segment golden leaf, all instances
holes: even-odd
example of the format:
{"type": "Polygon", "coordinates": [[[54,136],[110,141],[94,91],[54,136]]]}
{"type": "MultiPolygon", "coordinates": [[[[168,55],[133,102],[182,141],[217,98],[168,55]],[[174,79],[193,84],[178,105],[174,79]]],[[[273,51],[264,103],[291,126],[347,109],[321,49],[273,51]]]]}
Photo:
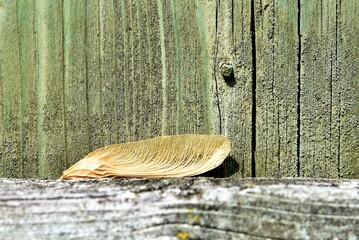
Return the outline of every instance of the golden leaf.
{"type": "Polygon", "coordinates": [[[220,165],[230,152],[230,143],[226,137],[215,135],[188,135],[163,136],[141,141],[117,144],[98,149],[92,152],[64,172],[60,179],[74,179],[93,178],[116,177],[137,177],[150,178],[191,176],[200,174],[210,170],[220,165]]]}

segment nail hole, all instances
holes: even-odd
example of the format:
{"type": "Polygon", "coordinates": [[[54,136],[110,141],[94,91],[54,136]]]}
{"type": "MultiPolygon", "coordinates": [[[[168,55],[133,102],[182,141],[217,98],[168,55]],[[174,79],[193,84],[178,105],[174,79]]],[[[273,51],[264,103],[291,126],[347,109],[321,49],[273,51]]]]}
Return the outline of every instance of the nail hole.
{"type": "Polygon", "coordinates": [[[223,76],[224,79],[226,83],[229,87],[234,87],[236,84],[236,80],[233,72],[228,76],[223,76]]]}

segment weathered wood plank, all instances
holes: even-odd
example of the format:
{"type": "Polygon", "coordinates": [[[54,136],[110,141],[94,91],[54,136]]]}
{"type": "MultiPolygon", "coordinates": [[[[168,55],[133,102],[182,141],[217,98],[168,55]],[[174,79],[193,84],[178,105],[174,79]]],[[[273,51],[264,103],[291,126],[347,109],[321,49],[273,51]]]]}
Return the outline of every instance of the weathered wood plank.
{"type": "Polygon", "coordinates": [[[252,176],[252,90],[252,73],[253,69],[251,27],[251,6],[250,1],[217,1],[217,17],[216,36],[215,63],[214,69],[215,73],[214,80],[216,84],[215,89],[218,103],[221,133],[229,138],[232,143],[231,161],[226,161],[214,174],[220,176],[248,177],[252,176]],[[233,69],[227,77],[222,74],[225,66],[233,69]]]}
{"type": "MultiPolygon", "coordinates": [[[[152,81],[149,81],[149,57],[146,58],[144,52],[149,52],[151,49],[148,43],[148,38],[147,23],[148,19],[146,5],[137,1],[122,2],[118,15],[118,19],[122,22],[115,23],[121,25],[118,30],[118,35],[122,35],[122,42],[117,42],[124,47],[117,57],[118,61],[119,67],[123,69],[123,79],[121,83],[118,104],[125,110],[121,113],[123,123],[118,123],[124,126],[119,130],[124,133],[120,138],[122,142],[129,141],[135,141],[141,139],[147,138],[151,123],[149,121],[150,109],[152,109],[150,95],[152,81]]],[[[153,8],[153,15],[157,14],[157,8],[153,8]]]]}
{"type": "Polygon", "coordinates": [[[301,1],[301,21],[300,26],[302,49],[301,53],[300,84],[300,130],[301,134],[300,139],[300,175],[306,177],[338,177],[339,116],[336,109],[337,103],[336,88],[338,80],[337,44],[336,1],[318,1],[301,1]]]}
{"type": "Polygon", "coordinates": [[[297,0],[282,1],[262,0],[264,1],[255,1],[254,10],[255,17],[256,73],[256,99],[256,132],[256,147],[255,161],[256,169],[256,176],[289,177],[297,176],[297,163],[298,159],[297,155],[298,107],[298,78],[297,65],[299,40],[298,33],[298,12],[297,0]]]}
{"type": "Polygon", "coordinates": [[[37,115],[38,106],[37,108],[38,96],[37,97],[38,88],[38,65],[37,50],[36,27],[36,7],[35,0],[31,1],[17,1],[17,16],[19,35],[19,47],[21,75],[21,102],[22,130],[22,162],[23,166],[22,171],[22,176],[25,178],[31,178],[37,176],[39,171],[38,152],[37,115]]]}
{"type": "Polygon", "coordinates": [[[133,25],[138,31],[133,31],[134,35],[134,40],[132,44],[133,48],[133,57],[134,75],[132,80],[135,86],[138,90],[137,97],[137,102],[138,103],[134,102],[134,109],[136,109],[138,115],[137,116],[136,125],[133,134],[136,140],[144,139],[148,138],[148,134],[147,134],[149,126],[147,122],[148,112],[148,107],[149,95],[147,94],[148,90],[148,76],[149,72],[146,72],[146,66],[148,63],[148,58],[146,58],[146,52],[148,51],[147,38],[147,31],[146,25],[147,17],[146,8],[144,4],[139,1],[135,1],[132,18],[135,25],[133,25]]]}
{"type": "Polygon", "coordinates": [[[113,1],[104,0],[100,0],[99,5],[99,9],[100,47],[100,60],[101,82],[102,85],[100,91],[102,91],[102,106],[101,115],[103,122],[102,121],[103,135],[103,145],[109,145],[117,142],[117,131],[118,127],[115,105],[116,102],[115,95],[116,84],[115,77],[116,66],[115,61],[115,45],[114,37],[115,33],[114,24],[114,8],[113,1]]]}
{"type": "Polygon", "coordinates": [[[163,101],[162,92],[162,75],[161,44],[160,25],[158,5],[158,1],[154,1],[146,0],[146,9],[148,20],[146,28],[147,32],[147,36],[149,56],[149,62],[150,70],[148,78],[149,83],[148,86],[148,92],[150,99],[149,110],[148,117],[149,115],[149,129],[148,135],[153,136],[160,135],[163,128],[162,115],[164,105],[163,101]]]}
{"type": "Polygon", "coordinates": [[[99,10],[99,1],[87,1],[86,8],[87,12],[86,23],[86,42],[87,50],[86,52],[87,68],[86,67],[87,75],[88,115],[89,135],[90,141],[89,146],[90,150],[94,150],[98,148],[103,147],[103,131],[102,127],[103,123],[102,108],[102,94],[100,63],[100,30],[99,23],[100,19],[99,10]]]}
{"type": "Polygon", "coordinates": [[[320,180],[315,182],[308,180],[231,179],[219,180],[200,178],[178,178],[149,180],[127,179],[88,181],[34,181],[0,179],[0,232],[2,237],[8,239],[21,239],[25,238],[42,239],[94,238],[147,239],[298,239],[356,239],[359,235],[359,184],[358,180],[346,181],[320,180]]]}
{"type": "Polygon", "coordinates": [[[359,177],[358,161],[359,133],[357,68],[355,64],[358,54],[356,47],[358,33],[356,12],[358,7],[355,1],[303,1],[292,0],[214,1],[196,0],[118,1],[68,1],[52,3],[38,0],[28,1],[0,1],[1,34],[0,39],[0,128],[0,176],[58,177],[62,170],[89,151],[116,142],[123,142],[176,133],[221,133],[229,137],[233,145],[231,156],[221,168],[212,173],[218,176],[268,176],[359,177]],[[233,76],[223,77],[218,63],[227,62],[233,64],[233,76]]]}
{"type": "MultiPolygon", "coordinates": [[[[196,0],[196,8],[200,9],[196,15],[199,25],[198,29],[199,29],[201,44],[201,57],[204,62],[203,69],[203,74],[206,79],[205,84],[206,106],[207,109],[205,113],[208,119],[206,129],[206,133],[215,134],[221,134],[221,124],[220,111],[218,99],[218,92],[216,78],[217,70],[217,62],[216,55],[217,45],[216,38],[217,34],[216,30],[218,26],[217,15],[217,6],[218,2],[216,1],[196,0]]],[[[179,71],[179,79],[182,77],[179,71]]],[[[187,41],[185,37],[183,41],[187,41]]],[[[180,22],[176,23],[180,25],[180,22]]],[[[184,68],[182,71],[186,71],[184,68]]],[[[182,118],[178,118],[179,121],[182,118]]]]}
{"type": "MultiPolygon", "coordinates": [[[[174,17],[174,30],[176,45],[176,83],[177,115],[176,119],[177,125],[176,133],[209,133],[212,127],[211,111],[210,84],[209,78],[210,74],[209,63],[209,57],[207,51],[207,30],[207,21],[210,26],[214,18],[203,21],[204,11],[207,11],[206,4],[199,1],[174,1],[172,4],[172,13],[174,17]]],[[[166,60],[171,62],[171,59],[166,60]]]]}
{"type": "Polygon", "coordinates": [[[359,133],[357,103],[358,95],[357,91],[358,87],[356,79],[358,74],[354,63],[359,55],[355,47],[357,30],[356,26],[357,18],[354,12],[359,7],[354,1],[341,4],[341,1],[304,1],[301,6],[302,10],[302,20],[301,31],[303,35],[301,91],[301,145],[301,172],[303,176],[318,177],[347,177],[354,178],[358,176],[358,152],[359,144],[358,137],[359,133]]]}
{"type": "Polygon", "coordinates": [[[67,161],[67,168],[69,167],[89,153],[89,135],[87,117],[88,119],[87,94],[86,65],[86,0],[81,0],[77,1],[65,0],[63,13],[64,19],[64,50],[64,98],[66,134],[66,143],[67,147],[66,151],[67,161]]]}
{"type": "Polygon", "coordinates": [[[51,178],[56,178],[60,176],[62,172],[66,167],[66,148],[65,141],[66,141],[64,120],[64,75],[63,26],[63,5],[62,1],[55,1],[37,0],[36,5],[37,39],[38,53],[38,119],[39,153],[39,176],[51,178]]]}
{"type": "Polygon", "coordinates": [[[140,61],[137,66],[137,70],[139,75],[140,81],[137,83],[139,88],[141,89],[141,95],[140,93],[141,101],[140,114],[138,134],[138,139],[142,139],[150,137],[154,135],[151,130],[151,124],[150,120],[153,113],[153,108],[154,108],[151,104],[151,90],[153,85],[153,81],[154,80],[150,81],[151,75],[150,55],[152,50],[150,45],[149,38],[152,38],[152,35],[149,26],[148,28],[149,21],[148,8],[147,3],[142,3],[137,1],[137,6],[136,17],[139,30],[137,33],[137,40],[139,43],[139,57],[140,61]]]}
{"type": "Polygon", "coordinates": [[[123,6],[125,2],[120,0],[113,0],[114,18],[114,43],[115,47],[114,52],[115,70],[115,82],[116,82],[114,90],[115,106],[115,114],[117,118],[117,142],[125,142],[129,139],[127,132],[127,119],[126,108],[127,102],[125,101],[126,97],[126,79],[128,79],[127,71],[125,62],[127,61],[125,57],[126,49],[127,33],[125,23],[126,17],[123,12],[127,9],[123,6]]]}
{"type": "Polygon", "coordinates": [[[22,131],[21,96],[22,98],[21,74],[19,40],[19,34],[17,12],[17,0],[12,0],[7,2],[2,7],[0,14],[0,52],[2,91],[3,98],[2,99],[2,140],[1,145],[2,159],[2,167],[0,175],[7,177],[22,177],[22,131]]]}
{"type": "Polygon", "coordinates": [[[162,94],[166,95],[166,105],[164,106],[165,110],[162,117],[166,124],[163,125],[162,134],[165,135],[172,135],[177,133],[177,125],[178,123],[177,118],[179,108],[177,102],[178,92],[177,71],[177,67],[179,67],[179,63],[177,63],[175,59],[179,57],[179,49],[175,46],[179,47],[179,39],[178,32],[176,32],[176,26],[178,29],[177,15],[175,15],[179,12],[175,10],[178,4],[182,4],[177,2],[171,1],[165,1],[161,0],[163,1],[159,1],[160,27],[161,37],[161,41],[161,46],[163,50],[163,69],[166,69],[162,73],[165,80],[162,94]],[[163,41],[162,39],[163,34],[163,41]]]}
{"type": "Polygon", "coordinates": [[[346,178],[359,178],[359,92],[359,68],[358,64],[359,54],[359,50],[357,46],[359,46],[359,18],[358,14],[359,8],[359,2],[354,0],[346,1],[338,1],[336,6],[338,17],[337,21],[338,27],[337,31],[338,37],[337,41],[338,61],[337,69],[339,76],[339,80],[338,84],[335,88],[338,101],[335,103],[336,113],[339,113],[339,132],[340,136],[339,143],[340,154],[339,161],[339,177],[346,178]]]}
{"type": "MultiPolygon", "coordinates": [[[[3,60],[0,56],[0,149],[0,175],[1,177],[5,177],[4,168],[5,160],[3,157],[3,136],[4,132],[3,123],[3,98],[4,100],[3,91],[3,81],[2,70],[3,66],[2,65],[3,60]]],[[[0,42],[0,55],[1,57],[3,53],[3,50],[1,46],[1,40],[0,42]]],[[[0,3],[0,14],[2,14],[3,8],[3,6],[1,2],[0,3]]],[[[1,18],[3,16],[1,15],[0,15],[1,18]]]]}

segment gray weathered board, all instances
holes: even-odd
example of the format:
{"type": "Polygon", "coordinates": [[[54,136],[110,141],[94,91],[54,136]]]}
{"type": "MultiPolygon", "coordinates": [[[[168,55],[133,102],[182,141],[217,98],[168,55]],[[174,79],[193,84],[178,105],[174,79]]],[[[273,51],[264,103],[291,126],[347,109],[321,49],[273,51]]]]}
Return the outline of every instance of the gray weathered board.
{"type": "Polygon", "coordinates": [[[0,0],[0,177],[27,177],[56,178],[68,167],[92,150],[108,144],[138,140],[161,135],[188,133],[222,134],[228,136],[233,146],[231,157],[218,169],[211,173],[217,176],[249,177],[253,176],[359,178],[359,1],[355,0],[166,0],[100,0],[94,1],[0,0]],[[220,62],[233,67],[233,73],[225,78],[221,75],[220,62]]]}
{"type": "Polygon", "coordinates": [[[359,180],[334,181],[330,180],[299,180],[283,179],[279,180],[267,179],[248,180],[235,179],[174,178],[172,179],[150,179],[146,180],[134,179],[71,181],[26,180],[0,179],[0,239],[22,239],[177,239],[181,240],[194,239],[352,239],[359,239],[359,180]]]}

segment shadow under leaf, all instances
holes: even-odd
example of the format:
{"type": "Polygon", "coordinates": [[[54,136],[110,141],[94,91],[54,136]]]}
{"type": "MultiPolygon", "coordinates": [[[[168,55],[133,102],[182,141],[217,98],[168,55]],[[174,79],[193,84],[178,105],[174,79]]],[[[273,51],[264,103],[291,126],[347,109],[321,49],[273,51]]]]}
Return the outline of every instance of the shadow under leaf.
{"type": "Polygon", "coordinates": [[[221,165],[214,169],[204,173],[198,176],[204,177],[223,178],[231,177],[233,175],[239,171],[239,166],[238,162],[236,162],[234,158],[230,156],[228,156],[223,162],[221,165]]]}

